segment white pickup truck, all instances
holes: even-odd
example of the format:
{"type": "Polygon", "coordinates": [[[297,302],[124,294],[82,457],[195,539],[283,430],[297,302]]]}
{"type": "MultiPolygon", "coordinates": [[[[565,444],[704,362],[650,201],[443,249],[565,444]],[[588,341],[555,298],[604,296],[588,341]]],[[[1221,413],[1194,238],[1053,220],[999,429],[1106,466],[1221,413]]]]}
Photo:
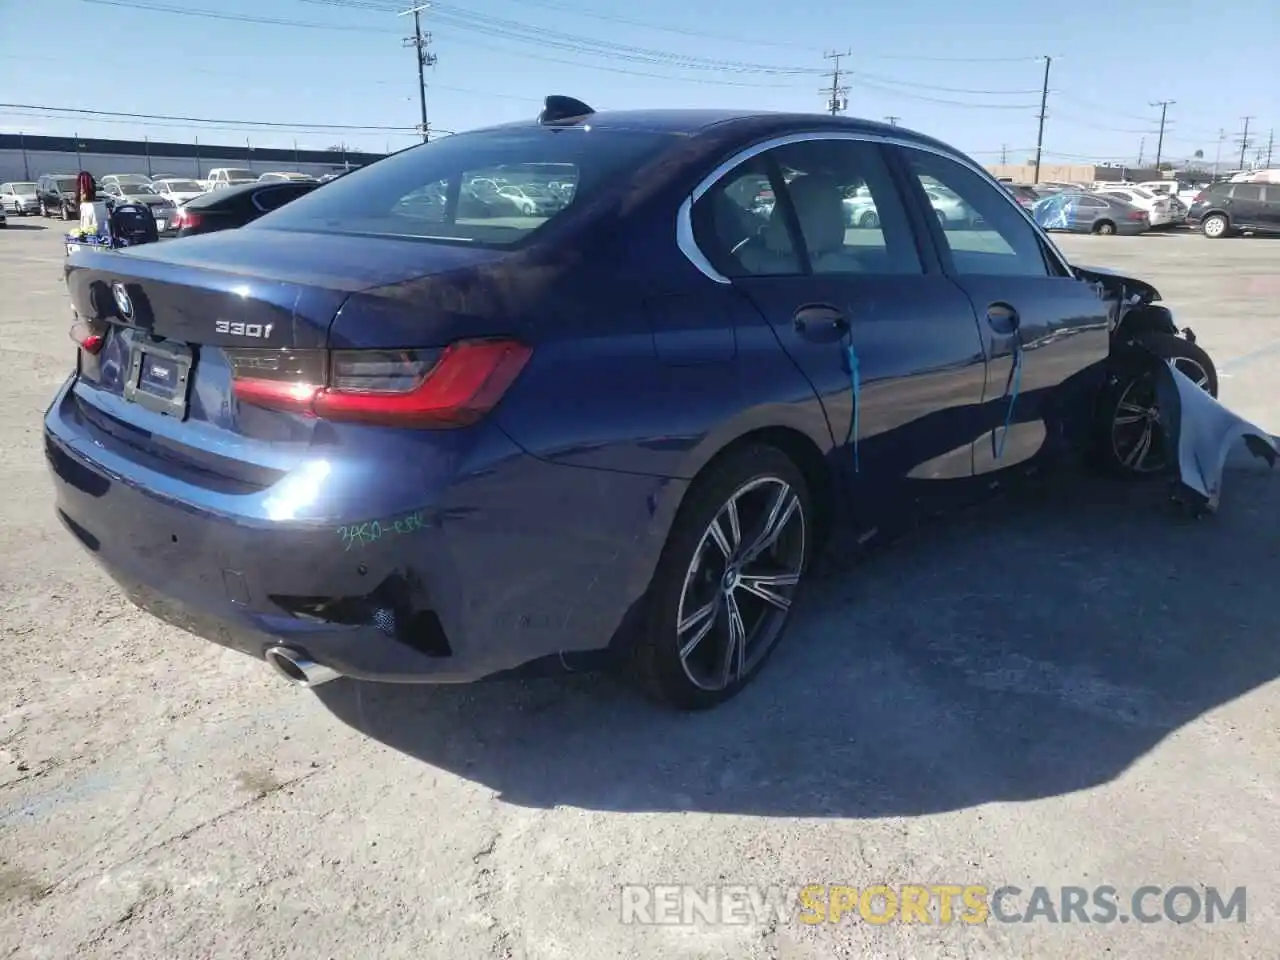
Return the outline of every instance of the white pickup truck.
{"type": "Polygon", "coordinates": [[[252,170],[241,168],[212,168],[203,182],[207,191],[216,190],[239,184],[257,182],[258,178],[252,170]]]}

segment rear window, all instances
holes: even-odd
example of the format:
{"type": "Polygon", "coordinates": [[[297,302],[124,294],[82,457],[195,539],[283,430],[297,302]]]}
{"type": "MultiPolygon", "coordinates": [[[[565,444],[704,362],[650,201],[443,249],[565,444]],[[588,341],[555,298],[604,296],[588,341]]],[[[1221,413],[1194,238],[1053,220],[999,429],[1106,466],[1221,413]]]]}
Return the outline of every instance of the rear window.
{"type": "Polygon", "coordinates": [[[586,127],[501,129],[454,135],[395,154],[338,179],[255,222],[253,228],[449,241],[503,247],[520,241],[572,206],[637,168],[673,143],[675,135],[643,131],[593,129],[586,127]]]}
{"type": "Polygon", "coordinates": [[[54,182],[58,190],[64,192],[75,192],[77,188],[77,182],[76,178],[70,177],[64,178],[56,178],[54,182]]]}

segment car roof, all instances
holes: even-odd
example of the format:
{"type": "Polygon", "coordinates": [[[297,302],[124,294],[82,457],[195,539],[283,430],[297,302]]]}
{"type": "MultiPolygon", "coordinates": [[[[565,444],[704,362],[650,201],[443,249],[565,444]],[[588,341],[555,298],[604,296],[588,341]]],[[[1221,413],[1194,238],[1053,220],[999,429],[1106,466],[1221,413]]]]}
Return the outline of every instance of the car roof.
{"type": "MultiPolygon", "coordinates": [[[[549,126],[589,126],[594,129],[638,130],[677,135],[695,135],[713,127],[731,124],[741,128],[744,135],[766,137],[793,132],[797,129],[852,132],[889,136],[902,141],[937,147],[952,153],[960,153],[948,144],[903,127],[861,118],[814,113],[668,108],[666,109],[603,111],[549,126]]],[[[534,118],[481,129],[541,128],[541,124],[534,118]]]]}

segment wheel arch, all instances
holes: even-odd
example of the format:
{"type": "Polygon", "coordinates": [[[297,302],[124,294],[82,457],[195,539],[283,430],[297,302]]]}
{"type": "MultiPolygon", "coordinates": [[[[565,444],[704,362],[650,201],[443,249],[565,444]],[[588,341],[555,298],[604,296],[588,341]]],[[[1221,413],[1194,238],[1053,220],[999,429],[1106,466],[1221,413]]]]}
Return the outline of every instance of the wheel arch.
{"type": "Polygon", "coordinates": [[[823,532],[830,530],[836,517],[836,484],[825,456],[831,445],[829,432],[824,420],[820,431],[790,407],[756,412],[758,417],[749,417],[710,435],[691,452],[680,480],[667,483],[665,495],[660,493],[654,506],[655,526],[651,549],[646,550],[632,569],[632,596],[641,597],[647,593],[668,540],[692,491],[706,472],[734,452],[754,443],[771,445],[792,459],[808,483],[814,506],[814,528],[819,531],[819,547],[823,532]]]}

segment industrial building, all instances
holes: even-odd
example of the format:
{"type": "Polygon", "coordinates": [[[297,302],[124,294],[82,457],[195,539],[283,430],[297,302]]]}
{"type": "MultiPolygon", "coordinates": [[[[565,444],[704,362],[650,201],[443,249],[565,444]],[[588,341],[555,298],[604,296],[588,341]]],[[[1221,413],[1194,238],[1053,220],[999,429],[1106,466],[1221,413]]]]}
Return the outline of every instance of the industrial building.
{"type": "Polygon", "coordinates": [[[212,167],[247,168],[255,172],[290,171],[319,175],[368,164],[386,154],[348,151],[344,149],[308,150],[210,144],[85,138],[40,136],[20,134],[0,134],[0,181],[33,181],[43,174],[75,174],[85,169],[97,177],[112,173],[143,173],[149,176],[169,176],[202,179],[212,167]]]}

